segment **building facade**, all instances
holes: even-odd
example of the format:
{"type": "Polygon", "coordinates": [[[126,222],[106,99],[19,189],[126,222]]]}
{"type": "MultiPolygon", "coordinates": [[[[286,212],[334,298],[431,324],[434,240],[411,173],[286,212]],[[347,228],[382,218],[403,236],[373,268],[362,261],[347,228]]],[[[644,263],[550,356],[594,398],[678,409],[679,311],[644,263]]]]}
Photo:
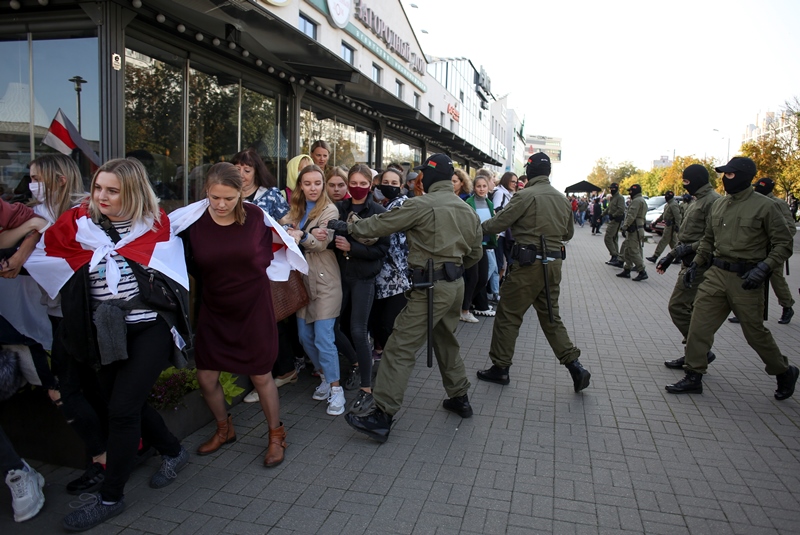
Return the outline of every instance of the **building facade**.
{"type": "Polygon", "coordinates": [[[451,115],[452,95],[427,72],[429,68],[399,1],[305,0],[108,0],[95,2],[19,0],[0,4],[0,158],[0,188],[19,188],[28,161],[51,149],[41,142],[59,108],[76,125],[103,160],[128,155],[141,159],[167,208],[200,199],[205,171],[213,163],[230,159],[238,150],[255,147],[282,184],[287,159],[307,151],[313,140],[324,139],[332,145],[331,164],[348,166],[358,162],[381,168],[393,160],[418,165],[429,152],[446,152],[466,168],[500,163],[488,153],[488,136],[470,132],[470,139],[441,123],[437,114],[451,115]]]}

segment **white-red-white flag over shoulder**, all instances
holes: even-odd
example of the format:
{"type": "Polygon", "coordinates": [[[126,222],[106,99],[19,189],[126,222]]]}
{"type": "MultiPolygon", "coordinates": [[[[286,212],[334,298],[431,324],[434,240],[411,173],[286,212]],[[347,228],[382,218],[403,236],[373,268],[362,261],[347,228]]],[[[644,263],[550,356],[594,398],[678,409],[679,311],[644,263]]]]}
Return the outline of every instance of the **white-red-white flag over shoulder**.
{"type": "Polygon", "coordinates": [[[82,137],[78,132],[77,128],[73,124],[59,108],[54,119],[51,124],[49,130],[41,142],[51,147],[66,155],[71,155],[73,150],[77,148],[88,157],[93,164],[98,167],[101,165],[100,158],[82,137]]]}
{"type": "MultiPolygon", "coordinates": [[[[277,281],[284,281],[288,280],[291,269],[308,274],[308,265],[302,253],[292,237],[266,212],[262,210],[264,214],[264,224],[272,229],[273,247],[273,258],[267,270],[267,274],[270,280],[277,281]]],[[[209,204],[208,199],[203,199],[187,206],[176,210],[169,214],[173,234],[177,235],[199,219],[208,208],[209,204]]]]}
{"type": "Polygon", "coordinates": [[[188,290],[189,284],[182,240],[171,232],[169,219],[164,211],[160,210],[160,219],[155,225],[151,219],[135,223],[128,234],[115,244],[102,228],[92,222],[85,203],[66,212],[45,232],[36,249],[25,264],[25,268],[39,285],[53,298],[76,271],[88,263],[91,271],[102,259],[106,258],[106,281],[111,292],[115,294],[120,278],[119,270],[113,257],[118,255],[160,272],[188,290]]]}

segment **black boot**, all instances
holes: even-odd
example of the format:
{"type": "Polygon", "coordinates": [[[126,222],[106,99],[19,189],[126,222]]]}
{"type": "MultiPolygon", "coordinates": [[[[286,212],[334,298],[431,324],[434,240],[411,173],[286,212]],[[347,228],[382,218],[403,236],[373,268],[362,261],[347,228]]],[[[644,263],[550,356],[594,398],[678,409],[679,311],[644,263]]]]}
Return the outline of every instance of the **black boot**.
{"type": "Polygon", "coordinates": [[[676,394],[689,393],[702,393],[702,375],[698,373],[690,371],[687,372],[684,378],[674,384],[668,385],[665,388],[667,392],[676,394]]]}
{"type": "Polygon", "coordinates": [[[783,310],[782,315],[778,322],[780,324],[786,324],[790,323],[792,317],[793,317],[794,313],[792,308],[790,307],[784,307],[783,310]]]}
{"type": "Polygon", "coordinates": [[[654,255],[650,257],[646,257],[646,260],[651,261],[649,262],[655,263],[658,261],[658,257],[655,255],[654,255]]]}
{"type": "Polygon", "coordinates": [[[777,384],[777,389],[774,394],[775,399],[782,400],[789,398],[793,395],[800,371],[797,367],[790,365],[787,371],[776,376],[777,384]]]}
{"type": "Polygon", "coordinates": [[[345,414],[345,420],[351,427],[377,441],[382,443],[387,441],[390,431],[392,420],[392,416],[387,414],[377,407],[373,411],[365,415],[357,416],[352,413],[345,414]]]}
{"type": "Polygon", "coordinates": [[[740,322],[738,318],[739,317],[733,316],[729,318],[728,317],[728,322],[737,324],[741,323],[740,322]]]}
{"type": "MultiPolygon", "coordinates": [[[[669,368],[678,369],[682,368],[685,362],[685,357],[681,357],[674,360],[664,362],[664,365],[669,368]]],[[[707,354],[707,359],[708,365],[716,359],[715,354],[710,351],[707,354]]]]}
{"type": "Polygon", "coordinates": [[[577,359],[565,365],[569,372],[572,378],[574,386],[574,390],[576,393],[588,387],[590,382],[591,373],[582,366],[580,362],[577,359]]]}
{"type": "Polygon", "coordinates": [[[618,260],[618,256],[614,255],[612,255],[610,260],[605,263],[608,265],[614,265],[618,260]]]}
{"type": "Polygon", "coordinates": [[[644,269],[640,271],[636,277],[632,279],[632,280],[637,282],[647,280],[649,277],[644,269]]]}
{"type": "Polygon", "coordinates": [[[615,276],[622,278],[632,278],[630,277],[630,273],[631,271],[629,269],[625,269],[620,273],[615,276]]]}
{"type": "Polygon", "coordinates": [[[467,394],[461,396],[448,399],[443,401],[443,407],[449,411],[457,414],[463,418],[470,418],[473,414],[473,410],[469,402],[467,394]]]}
{"type": "Polygon", "coordinates": [[[507,386],[510,382],[509,373],[509,367],[500,367],[493,364],[491,367],[485,370],[481,370],[477,371],[477,377],[481,380],[507,386]]]}

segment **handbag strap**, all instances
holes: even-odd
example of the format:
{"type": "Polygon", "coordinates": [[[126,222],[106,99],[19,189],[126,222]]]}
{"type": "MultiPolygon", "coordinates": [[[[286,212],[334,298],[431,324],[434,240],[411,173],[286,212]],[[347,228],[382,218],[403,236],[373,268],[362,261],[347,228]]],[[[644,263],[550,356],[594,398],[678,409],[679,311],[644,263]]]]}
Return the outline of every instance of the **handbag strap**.
{"type": "Polygon", "coordinates": [[[106,216],[102,216],[99,222],[101,227],[107,234],[115,244],[119,242],[122,239],[119,233],[108,218],[106,216]]]}

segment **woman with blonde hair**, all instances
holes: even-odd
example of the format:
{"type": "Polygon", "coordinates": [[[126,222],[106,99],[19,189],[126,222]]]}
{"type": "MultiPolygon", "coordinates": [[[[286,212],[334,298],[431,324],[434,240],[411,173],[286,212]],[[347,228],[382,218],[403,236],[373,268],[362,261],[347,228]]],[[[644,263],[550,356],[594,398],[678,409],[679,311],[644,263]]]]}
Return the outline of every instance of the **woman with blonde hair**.
{"type": "Polygon", "coordinates": [[[330,145],[324,140],[316,140],[311,146],[309,151],[314,164],[321,168],[326,178],[331,170],[331,166],[328,164],[331,153],[332,153],[330,145]]]}
{"type": "Polygon", "coordinates": [[[62,154],[46,154],[33,160],[30,165],[31,184],[28,186],[37,202],[33,206],[35,212],[52,223],[66,211],[79,203],[87,197],[79,168],[72,158],[62,154]]]}
{"type": "Polygon", "coordinates": [[[84,531],[124,511],[124,488],[134,466],[140,438],[158,450],[162,456],[161,466],[149,481],[152,488],[162,488],[172,483],[188,462],[189,454],[167,427],[158,412],[147,404],[147,398],[160,373],[170,362],[179,367],[187,365],[185,353],[191,341],[188,316],[188,280],[181,241],[171,233],[168,216],[159,206],[143,165],[135,158],[112,160],[101,166],[93,177],[89,201],[65,212],[44,235],[44,247],[34,253],[25,265],[29,272],[52,298],[60,292],[64,317],[59,328],[59,336],[70,356],[97,370],[97,377],[108,406],[108,429],[106,473],[99,493],[91,496],[84,505],[64,518],[63,525],[68,531],[84,531]]]}
{"type": "Polygon", "coordinates": [[[345,400],[340,381],[338,353],[335,343],[335,322],[340,313],[342,298],[341,278],[336,256],[329,246],[334,240],[333,232],[315,233],[313,229],[327,226],[327,221],[338,218],[340,212],[329,198],[325,186],[322,168],[312,164],[300,171],[292,197],[288,218],[292,226],[287,231],[301,247],[309,267],[308,274],[304,279],[309,298],[309,304],[297,312],[297,323],[301,343],[316,369],[320,371],[320,384],[312,395],[315,400],[328,400],[327,414],[340,416],[344,411],[345,400]]]}
{"type": "Polygon", "coordinates": [[[468,174],[461,169],[456,169],[452,178],[454,191],[462,200],[466,200],[470,195],[472,191],[472,181],[468,174]]]}
{"type": "Polygon", "coordinates": [[[348,190],[348,170],[341,166],[337,166],[332,169],[330,173],[326,175],[326,187],[328,195],[333,202],[337,202],[352,198],[348,190]]]}

